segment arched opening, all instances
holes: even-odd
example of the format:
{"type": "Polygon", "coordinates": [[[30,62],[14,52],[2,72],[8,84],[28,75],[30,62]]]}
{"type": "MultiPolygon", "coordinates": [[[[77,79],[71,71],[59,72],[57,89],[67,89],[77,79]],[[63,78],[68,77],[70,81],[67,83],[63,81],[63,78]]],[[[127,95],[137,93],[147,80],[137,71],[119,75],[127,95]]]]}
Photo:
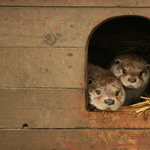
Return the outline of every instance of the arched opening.
{"type": "MultiPolygon", "coordinates": [[[[142,56],[150,63],[150,20],[144,17],[138,16],[120,16],[118,17],[111,18],[98,25],[96,28],[90,38],[88,48],[88,62],[99,66],[107,69],[111,61],[118,55],[125,52],[131,52],[136,54],[142,56]]],[[[150,90],[149,85],[146,91],[150,96],[150,90]]]]}

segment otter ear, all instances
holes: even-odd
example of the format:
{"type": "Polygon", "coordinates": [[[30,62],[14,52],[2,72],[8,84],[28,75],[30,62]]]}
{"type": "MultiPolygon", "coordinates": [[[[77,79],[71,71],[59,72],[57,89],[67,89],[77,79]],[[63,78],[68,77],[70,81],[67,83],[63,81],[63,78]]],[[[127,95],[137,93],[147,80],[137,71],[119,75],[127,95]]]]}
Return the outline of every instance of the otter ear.
{"type": "Polygon", "coordinates": [[[115,62],[115,64],[118,64],[122,61],[120,59],[116,59],[115,62]]]}
{"type": "Polygon", "coordinates": [[[150,64],[148,64],[146,65],[148,70],[150,70],[150,64]]]}
{"type": "Polygon", "coordinates": [[[89,77],[88,80],[88,84],[90,84],[94,81],[93,78],[89,77]]]}

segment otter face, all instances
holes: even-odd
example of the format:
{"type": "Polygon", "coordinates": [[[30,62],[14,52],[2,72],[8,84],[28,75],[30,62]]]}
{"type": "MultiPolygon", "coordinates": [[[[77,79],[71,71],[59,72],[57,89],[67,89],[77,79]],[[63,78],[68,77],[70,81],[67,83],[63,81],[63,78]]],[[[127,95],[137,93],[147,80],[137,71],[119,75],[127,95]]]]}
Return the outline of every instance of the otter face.
{"type": "Polygon", "coordinates": [[[92,81],[92,82],[89,86],[89,90],[90,104],[94,105],[96,107],[101,110],[105,110],[108,109],[113,110],[113,111],[118,109],[123,103],[125,99],[125,93],[121,83],[117,78],[113,77],[110,77],[105,79],[100,82],[92,81]]]}
{"type": "Polygon", "coordinates": [[[139,57],[123,57],[123,56],[119,58],[115,60],[115,61],[111,67],[110,70],[114,75],[115,76],[119,79],[120,79],[123,85],[128,88],[135,89],[142,88],[146,85],[147,85],[149,81],[150,71],[149,73],[150,65],[145,62],[147,61],[145,61],[139,57]]]}

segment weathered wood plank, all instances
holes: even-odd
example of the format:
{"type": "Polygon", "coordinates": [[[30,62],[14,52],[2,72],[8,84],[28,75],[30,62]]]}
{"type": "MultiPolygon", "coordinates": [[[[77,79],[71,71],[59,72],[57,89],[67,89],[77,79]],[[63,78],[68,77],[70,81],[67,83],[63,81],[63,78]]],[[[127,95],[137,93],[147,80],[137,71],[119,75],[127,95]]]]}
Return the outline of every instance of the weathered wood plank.
{"type": "Polygon", "coordinates": [[[103,112],[88,112],[85,108],[85,90],[57,89],[31,89],[0,89],[0,128],[22,128],[22,124],[28,124],[29,128],[106,128],[104,129],[111,128],[115,129],[120,128],[150,128],[150,117],[149,115],[146,122],[143,114],[138,117],[137,115],[133,115],[133,111],[125,109],[120,109],[115,112],[108,112],[105,118],[103,112]]]}
{"type": "Polygon", "coordinates": [[[99,150],[149,150],[150,144],[150,130],[88,130],[60,130],[56,129],[58,130],[0,130],[0,149],[3,150],[8,150],[12,149],[19,150],[21,149],[26,150],[32,149],[33,150],[86,150],[92,150],[90,149],[99,150]]]}
{"type": "Polygon", "coordinates": [[[49,48],[1,48],[0,51],[0,65],[1,63],[0,70],[0,87],[4,88],[7,87],[14,87],[12,88],[19,87],[56,87],[79,88],[85,88],[85,71],[84,67],[86,54],[84,48],[49,48]]]}
{"type": "Polygon", "coordinates": [[[85,94],[84,90],[58,90],[60,89],[53,90],[47,89],[43,90],[39,89],[24,89],[2,90],[1,88],[0,93],[0,128],[22,128],[23,124],[28,124],[29,128],[69,128],[86,127],[87,125],[88,113],[85,109],[85,94]]]}
{"type": "Polygon", "coordinates": [[[106,6],[113,7],[126,6],[131,7],[129,6],[136,7],[142,7],[146,6],[146,7],[150,6],[150,1],[148,0],[131,0],[133,1],[127,0],[104,0],[106,1],[95,0],[89,1],[91,0],[52,0],[48,1],[38,0],[30,0],[26,1],[22,0],[14,0],[16,1],[8,0],[0,0],[0,5],[13,6],[106,6]]]}
{"type": "Polygon", "coordinates": [[[94,128],[126,128],[150,128],[149,123],[150,125],[150,116],[147,117],[147,119],[145,115],[144,117],[144,113],[140,115],[141,114],[135,114],[134,116],[134,111],[129,110],[127,109],[123,109],[121,108],[115,112],[108,112],[105,114],[102,112],[90,112],[89,117],[89,127],[94,128]],[[148,120],[145,120],[146,119],[148,120]]]}
{"type": "Polygon", "coordinates": [[[146,17],[150,18],[150,8],[73,8],[51,7],[0,7],[0,46],[29,46],[38,47],[36,46],[45,47],[59,47],[57,46],[65,47],[63,46],[72,47],[86,47],[88,38],[91,32],[96,26],[109,18],[126,15],[137,15],[146,17]],[[49,38],[44,38],[50,34],[49,38]]]}

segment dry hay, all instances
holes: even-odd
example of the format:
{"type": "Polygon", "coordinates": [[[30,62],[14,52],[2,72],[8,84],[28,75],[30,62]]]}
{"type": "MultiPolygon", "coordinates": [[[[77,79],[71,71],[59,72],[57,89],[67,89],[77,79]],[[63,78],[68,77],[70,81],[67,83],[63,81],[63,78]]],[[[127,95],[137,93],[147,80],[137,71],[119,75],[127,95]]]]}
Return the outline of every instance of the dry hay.
{"type": "Polygon", "coordinates": [[[145,99],[143,100],[145,101],[141,102],[131,105],[122,107],[122,109],[127,109],[133,111],[133,115],[137,114],[138,113],[137,117],[138,115],[138,117],[142,114],[144,113],[145,117],[145,119],[147,119],[150,107],[150,97],[145,97],[141,96],[140,98],[145,99]],[[147,114],[146,112],[147,110],[147,114]]]}

